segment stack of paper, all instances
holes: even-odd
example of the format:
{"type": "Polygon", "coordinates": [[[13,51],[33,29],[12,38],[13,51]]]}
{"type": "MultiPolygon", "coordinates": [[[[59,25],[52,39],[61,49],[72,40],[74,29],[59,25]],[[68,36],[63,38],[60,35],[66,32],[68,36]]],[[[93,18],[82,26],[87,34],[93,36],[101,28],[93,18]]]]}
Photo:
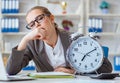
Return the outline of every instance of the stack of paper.
{"type": "Polygon", "coordinates": [[[35,78],[74,78],[74,76],[75,75],[66,73],[60,72],[40,72],[38,73],[29,73],[28,76],[35,78]]]}

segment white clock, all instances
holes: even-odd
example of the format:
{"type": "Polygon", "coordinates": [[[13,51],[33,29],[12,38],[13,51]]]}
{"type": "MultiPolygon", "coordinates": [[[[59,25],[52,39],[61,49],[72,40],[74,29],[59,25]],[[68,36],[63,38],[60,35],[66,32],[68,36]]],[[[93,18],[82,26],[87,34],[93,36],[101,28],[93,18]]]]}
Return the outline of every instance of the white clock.
{"type": "Polygon", "coordinates": [[[70,64],[76,71],[76,72],[83,73],[89,73],[95,71],[102,65],[104,57],[103,59],[103,50],[101,46],[97,41],[92,38],[88,36],[83,36],[81,37],[76,38],[78,39],[73,40],[73,41],[69,47],[67,51],[67,59],[70,64]]]}

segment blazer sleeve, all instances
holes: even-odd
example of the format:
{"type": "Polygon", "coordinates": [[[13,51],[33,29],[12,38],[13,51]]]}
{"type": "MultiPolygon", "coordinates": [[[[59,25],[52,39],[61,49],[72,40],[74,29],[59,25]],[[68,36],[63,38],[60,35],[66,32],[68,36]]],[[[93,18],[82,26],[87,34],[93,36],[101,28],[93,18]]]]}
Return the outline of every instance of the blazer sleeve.
{"type": "Polygon", "coordinates": [[[17,45],[16,47],[12,49],[12,52],[8,59],[6,67],[6,70],[9,75],[14,75],[20,72],[23,67],[27,66],[29,62],[32,58],[32,55],[28,48],[28,47],[25,49],[21,51],[17,51],[17,45]]]}
{"type": "Polygon", "coordinates": [[[112,65],[108,59],[109,58],[104,58],[104,60],[102,66],[96,71],[99,73],[111,73],[113,69],[112,70],[112,65]]]}
{"type": "Polygon", "coordinates": [[[90,74],[94,74],[99,73],[97,74],[104,73],[111,73],[113,69],[112,70],[112,65],[108,59],[109,58],[105,58],[104,57],[103,62],[100,68],[99,68],[95,71],[90,73],[90,74]]]}

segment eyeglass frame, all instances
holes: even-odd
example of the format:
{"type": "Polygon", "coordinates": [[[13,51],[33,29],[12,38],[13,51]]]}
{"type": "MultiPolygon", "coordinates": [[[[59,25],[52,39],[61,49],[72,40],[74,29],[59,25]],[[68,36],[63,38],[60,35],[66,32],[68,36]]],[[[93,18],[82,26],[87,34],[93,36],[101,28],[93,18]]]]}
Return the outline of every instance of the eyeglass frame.
{"type": "Polygon", "coordinates": [[[27,29],[31,30],[33,27],[29,28],[31,27],[29,27],[30,23],[34,22],[34,26],[36,21],[37,23],[41,23],[45,17],[46,16],[50,16],[52,14],[41,14],[37,16],[36,15],[35,20],[32,21],[28,24],[26,26],[27,29]],[[37,18],[41,16],[43,16],[43,17],[40,22],[39,21],[40,19],[37,18]]]}

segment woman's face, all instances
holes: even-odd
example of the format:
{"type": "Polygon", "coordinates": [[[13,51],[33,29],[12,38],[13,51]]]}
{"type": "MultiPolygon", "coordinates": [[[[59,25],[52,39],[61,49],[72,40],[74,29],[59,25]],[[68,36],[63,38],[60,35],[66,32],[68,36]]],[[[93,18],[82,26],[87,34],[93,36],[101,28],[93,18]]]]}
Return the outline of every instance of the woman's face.
{"type": "Polygon", "coordinates": [[[40,9],[35,9],[31,11],[30,11],[26,17],[26,20],[28,24],[30,24],[32,30],[37,29],[35,28],[40,28],[45,30],[45,32],[46,36],[51,37],[49,36],[55,32],[54,21],[54,16],[52,15],[48,15],[44,14],[41,10],[40,12],[40,9]]]}

